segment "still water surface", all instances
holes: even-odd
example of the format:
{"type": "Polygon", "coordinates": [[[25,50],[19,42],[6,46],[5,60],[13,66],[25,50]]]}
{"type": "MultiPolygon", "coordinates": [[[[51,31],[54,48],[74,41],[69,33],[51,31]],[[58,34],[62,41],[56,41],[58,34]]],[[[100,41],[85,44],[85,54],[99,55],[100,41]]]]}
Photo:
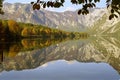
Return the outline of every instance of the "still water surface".
{"type": "Polygon", "coordinates": [[[8,43],[1,43],[0,56],[1,61],[0,62],[0,80],[120,80],[120,45],[119,38],[111,37],[91,37],[87,39],[73,40],[52,40],[46,39],[48,40],[34,39],[24,39],[17,43],[16,42],[8,43]]]}

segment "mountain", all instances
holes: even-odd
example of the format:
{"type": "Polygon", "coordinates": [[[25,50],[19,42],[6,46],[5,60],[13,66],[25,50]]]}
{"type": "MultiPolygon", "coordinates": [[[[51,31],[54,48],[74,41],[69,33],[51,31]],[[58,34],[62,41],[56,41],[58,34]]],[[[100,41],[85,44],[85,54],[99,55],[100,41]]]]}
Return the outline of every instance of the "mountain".
{"type": "Polygon", "coordinates": [[[91,26],[89,28],[88,32],[92,33],[91,34],[99,35],[103,35],[106,36],[104,35],[109,36],[107,35],[111,36],[109,35],[115,36],[119,36],[120,28],[119,24],[120,26],[120,18],[113,18],[112,20],[108,20],[108,18],[110,14],[108,12],[106,13],[99,19],[91,26]]]}
{"type": "Polygon", "coordinates": [[[54,28],[63,29],[61,30],[76,31],[81,31],[86,30],[87,26],[88,27],[101,18],[107,11],[106,9],[94,8],[96,9],[90,9],[90,14],[83,16],[85,15],[78,15],[76,10],[74,13],[73,11],[57,12],[48,11],[43,9],[42,9],[38,11],[35,10],[34,12],[32,9],[32,5],[28,4],[14,3],[16,4],[5,3],[3,8],[5,13],[4,15],[0,15],[0,18],[3,19],[11,19],[15,20],[19,22],[31,23],[36,24],[40,24],[54,28]]]}
{"type": "Polygon", "coordinates": [[[15,4],[8,3],[4,3],[4,4],[3,8],[5,13],[4,15],[0,15],[0,19],[12,19],[19,22],[31,23],[36,24],[40,24],[53,28],[62,29],[60,30],[75,31],[86,31],[86,30],[91,34],[101,35],[112,34],[118,32],[119,32],[119,28],[120,18],[109,20],[108,18],[110,14],[109,11],[109,9],[103,8],[99,8],[89,9],[90,13],[89,14],[84,16],[85,15],[79,15],[78,16],[77,11],[72,11],[58,12],[54,12],[43,9],[39,10],[40,11],[34,10],[32,10],[32,5],[30,4],[14,3],[15,4]]]}

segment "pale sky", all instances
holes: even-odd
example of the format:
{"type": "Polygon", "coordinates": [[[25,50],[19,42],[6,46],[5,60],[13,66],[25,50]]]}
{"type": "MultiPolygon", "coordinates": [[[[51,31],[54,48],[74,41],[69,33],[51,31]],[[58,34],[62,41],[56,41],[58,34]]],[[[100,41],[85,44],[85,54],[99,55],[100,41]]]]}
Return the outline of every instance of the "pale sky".
{"type": "MultiPolygon", "coordinates": [[[[64,7],[56,8],[48,8],[48,10],[57,11],[58,12],[62,12],[68,10],[73,11],[77,9],[80,9],[81,7],[81,5],[72,5],[72,3],[70,3],[70,0],[66,0],[65,4],[64,2],[64,7]]],[[[20,2],[21,3],[30,3],[32,1],[38,1],[36,0],[5,0],[4,2],[12,3],[16,3],[20,2]]],[[[101,7],[101,8],[106,6],[105,0],[101,0],[101,2],[99,3],[97,3],[97,7],[101,7]]],[[[47,0],[47,1],[48,1],[49,0],[47,0]]]]}

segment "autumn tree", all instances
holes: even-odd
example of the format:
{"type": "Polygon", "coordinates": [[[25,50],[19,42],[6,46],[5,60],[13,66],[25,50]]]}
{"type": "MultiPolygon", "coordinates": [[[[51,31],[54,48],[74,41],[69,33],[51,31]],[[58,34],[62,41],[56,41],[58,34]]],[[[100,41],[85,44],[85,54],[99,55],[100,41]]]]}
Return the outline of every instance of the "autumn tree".
{"type": "Polygon", "coordinates": [[[2,35],[10,33],[9,32],[7,21],[3,20],[0,20],[0,34],[2,35]]]}
{"type": "Polygon", "coordinates": [[[9,31],[16,34],[16,35],[20,35],[21,29],[17,23],[18,22],[16,22],[13,20],[9,20],[8,23],[9,31]]]}
{"type": "Polygon", "coordinates": [[[9,52],[8,57],[12,58],[16,56],[20,50],[21,49],[20,45],[13,45],[9,48],[9,52]]]}
{"type": "Polygon", "coordinates": [[[23,37],[28,36],[28,28],[23,28],[22,33],[21,31],[21,36],[25,36],[23,37]]]}

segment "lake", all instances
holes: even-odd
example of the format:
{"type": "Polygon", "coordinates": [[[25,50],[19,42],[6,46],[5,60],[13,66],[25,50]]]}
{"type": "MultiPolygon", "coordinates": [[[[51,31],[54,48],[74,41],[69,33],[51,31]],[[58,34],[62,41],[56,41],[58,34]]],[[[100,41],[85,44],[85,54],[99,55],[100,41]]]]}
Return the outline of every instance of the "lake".
{"type": "Polygon", "coordinates": [[[0,80],[120,80],[120,39],[119,37],[97,36],[96,37],[92,36],[87,38],[83,39],[82,38],[78,40],[72,39],[74,40],[64,39],[38,39],[40,38],[34,39],[24,39],[19,41],[9,42],[0,43],[1,47],[0,48],[0,80]]]}

